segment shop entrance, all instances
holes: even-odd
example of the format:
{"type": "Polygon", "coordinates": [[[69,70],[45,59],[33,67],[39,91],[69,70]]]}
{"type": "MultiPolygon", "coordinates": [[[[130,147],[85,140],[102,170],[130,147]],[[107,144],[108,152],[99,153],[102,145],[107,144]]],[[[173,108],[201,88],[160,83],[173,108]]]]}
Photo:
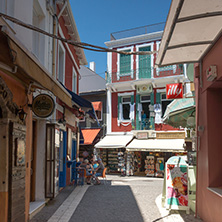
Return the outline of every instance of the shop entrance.
{"type": "MultiPolygon", "coordinates": [[[[130,169],[133,169],[133,175],[138,176],[143,176],[160,177],[164,177],[164,173],[165,163],[172,154],[173,153],[161,152],[148,152],[140,151],[136,151],[134,152],[130,152],[129,151],[128,156],[130,155],[131,156],[130,161],[132,165],[130,166],[130,163],[127,163],[128,166],[132,168],[130,169]]],[[[131,172],[130,175],[132,175],[131,172]]]]}
{"type": "Polygon", "coordinates": [[[8,221],[13,221],[15,217],[17,221],[25,221],[25,177],[26,173],[25,160],[26,145],[25,141],[26,135],[26,127],[23,125],[16,123],[10,122],[9,125],[9,202],[8,221]]]}
{"type": "Polygon", "coordinates": [[[0,142],[1,146],[0,153],[0,182],[1,180],[0,189],[0,214],[1,220],[6,221],[25,221],[25,190],[26,166],[25,162],[26,144],[26,128],[23,121],[19,119],[17,114],[19,110],[17,105],[13,101],[13,95],[2,78],[0,76],[0,142]]]}

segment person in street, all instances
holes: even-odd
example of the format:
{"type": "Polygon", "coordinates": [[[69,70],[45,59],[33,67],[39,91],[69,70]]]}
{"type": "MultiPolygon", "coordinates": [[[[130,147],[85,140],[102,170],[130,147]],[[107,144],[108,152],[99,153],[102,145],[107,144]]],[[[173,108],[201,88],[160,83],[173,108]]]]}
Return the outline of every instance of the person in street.
{"type": "Polygon", "coordinates": [[[142,131],[143,130],[146,128],[146,115],[144,111],[145,110],[142,110],[141,115],[142,131]]]}
{"type": "Polygon", "coordinates": [[[88,160],[89,159],[85,159],[80,165],[80,169],[85,169],[86,171],[86,181],[89,186],[91,184],[92,170],[93,170],[91,165],[88,160]]]}
{"type": "Polygon", "coordinates": [[[82,154],[84,160],[87,159],[88,159],[89,155],[89,154],[86,149],[85,150],[82,154]]]}
{"type": "Polygon", "coordinates": [[[99,179],[97,178],[100,176],[102,176],[103,171],[105,167],[104,168],[104,164],[103,164],[101,159],[99,157],[97,161],[98,163],[97,169],[96,167],[94,170],[94,176],[96,181],[96,185],[100,185],[101,183],[99,179]]]}

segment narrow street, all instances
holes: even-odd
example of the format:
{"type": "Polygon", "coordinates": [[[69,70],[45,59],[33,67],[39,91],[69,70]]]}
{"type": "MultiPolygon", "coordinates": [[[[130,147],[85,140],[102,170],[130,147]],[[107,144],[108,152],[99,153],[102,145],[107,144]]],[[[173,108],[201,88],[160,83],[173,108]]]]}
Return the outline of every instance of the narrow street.
{"type": "Polygon", "coordinates": [[[54,200],[49,202],[41,211],[32,218],[31,222],[40,222],[48,221],[53,222],[57,221],[66,222],[71,221],[69,222],[79,221],[84,222],[88,221],[93,222],[101,221],[112,222],[157,222],[172,221],[170,222],[190,221],[201,221],[194,218],[193,214],[187,215],[184,211],[182,215],[175,211],[168,212],[161,207],[161,202],[160,195],[162,191],[163,179],[143,177],[124,177],[107,175],[107,184],[102,183],[101,185],[90,186],[86,185],[77,187],[74,189],[70,186],[63,190],[54,200]]]}

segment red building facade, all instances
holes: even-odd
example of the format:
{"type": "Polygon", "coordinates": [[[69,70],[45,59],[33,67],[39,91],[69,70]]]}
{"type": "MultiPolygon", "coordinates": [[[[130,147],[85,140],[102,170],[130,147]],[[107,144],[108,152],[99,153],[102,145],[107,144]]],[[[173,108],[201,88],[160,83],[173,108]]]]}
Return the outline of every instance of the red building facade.
{"type": "Polygon", "coordinates": [[[108,115],[108,122],[110,122],[110,127],[108,132],[124,132],[134,130],[176,130],[174,128],[162,123],[161,121],[167,106],[172,100],[166,100],[166,84],[175,83],[179,82],[183,83],[187,81],[186,74],[186,67],[182,65],[174,65],[162,68],[155,68],[156,54],[160,44],[162,32],[160,24],[154,26],[157,30],[155,32],[144,34],[142,40],[140,35],[132,36],[119,39],[118,33],[112,34],[112,40],[106,43],[107,46],[118,51],[131,52],[146,52],[151,54],[129,55],[114,53],[108,53],[108,63],[107,86],[111,96],[108,102],[110,105],[110,115],[108,115]],[[157,117],[154,107],[155,104],[159,104],[161,114],[157,117]],[[141,119],[141,115],[142,109],[146,116],[144,124],[141,119]]]}

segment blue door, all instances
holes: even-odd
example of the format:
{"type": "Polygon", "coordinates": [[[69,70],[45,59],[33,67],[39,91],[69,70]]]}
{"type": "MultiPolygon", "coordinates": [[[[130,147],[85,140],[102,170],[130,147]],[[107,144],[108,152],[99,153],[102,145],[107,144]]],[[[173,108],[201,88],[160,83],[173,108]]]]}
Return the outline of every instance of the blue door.
{"type": "Polygon", "coordinates": [[[71,157],[73,161],[72,168],[71,181],[75,180],[76,182],[76,176],[77,178],[76,171],[76,160],[77,148],[77,144],[76,140],[72,140],[72,152],[71,157]]]}
{"type": "Polygon", "coordinates": [[[66,158],[67,154],[66,155],[67,138],[67,132],[63,131],[60,131],[60,151],[59,160],[60,158],[59,165],[59,187],[65,187],[66,185],[66,162],[67,162],[66,158]]]}

